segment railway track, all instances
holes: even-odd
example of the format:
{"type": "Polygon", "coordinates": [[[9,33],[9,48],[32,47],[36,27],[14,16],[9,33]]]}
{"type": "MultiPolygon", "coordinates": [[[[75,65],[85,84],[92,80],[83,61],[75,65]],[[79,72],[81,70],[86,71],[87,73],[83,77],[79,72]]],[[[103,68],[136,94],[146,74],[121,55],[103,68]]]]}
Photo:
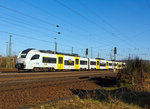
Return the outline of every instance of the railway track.
{"type": "Polygon", "coordinates": [[[30,80],[44,78],[42,79],[46,78],[44,79],[49,78],[58,78],[56,77],[60,78],[59,77],[63,78],[63,77],[78,76],[76,77],[81,76],[96,75],[102,74],[106,74],[106,75],[110,73],[112,73],[116,74],[118,72],[108,71],[75,71],[73,72],[45,72],[29,73],[21,73],[23,74],[15,73],[3,73],[5,74],[1,73],[0,76],[0,82],[10,81],[25,80],[30,80]]]}
{"type": "Polygon", "coordinates": [[[116,76],[117,73],[112,72],[100,71],[84,71],[82,72],[55,72],[51,73],[47,72],[30,73],[18,74],[14,73],[8,74],[0,74],[0,109],[8,109],[23,108],[23,107],[35,105],[40,103],[52,101],[54,100],[72,96],[71,90],[69,89],[85,89],[96,88],[100,88],[100,86],[95,83],[94,82],[91,78],[98,77],[112,76],[116,76]]]}
{"type": "MultiPolygon", "coordinates": [[[[67,83],[71,83],[85,81],[90,80],[90,78],[101,77],[105,77],[106,75],[107,74],[92,74],[94,75],[90,75],[76,76],[61,77],[57,78],[48,78],[40,79],[36,80],[38,79],[30,80],[16,81],[4,82],[0,82],[0,92],[10,91],[13,90],[13,91],[16,90],[20,90],[28,88],[34,88],[46,86],[59,85],[65,84],[67,83]]],[[[116,76],[116,74],[112,73],[108,74],[107,75],[107,76],[111,76],[111,77],[113,76],[111,75],[116,76]]]]}

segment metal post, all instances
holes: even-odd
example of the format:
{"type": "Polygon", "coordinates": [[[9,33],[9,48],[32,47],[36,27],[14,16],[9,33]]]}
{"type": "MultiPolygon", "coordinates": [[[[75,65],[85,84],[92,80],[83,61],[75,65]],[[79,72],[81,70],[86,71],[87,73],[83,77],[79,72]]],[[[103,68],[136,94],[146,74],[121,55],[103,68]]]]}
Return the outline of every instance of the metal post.
{"type": "Polygon", "coordinates": [[[74,47],[72,47],[72,53],[73,55],[73,51],[74,47]]]}
{"type": "Polygon", "coordinates": [[[56,39],[58,38],[54,38],[55,40],[55,53],[54,51],[55,55],[57,51],[57,44],[56,39]]]}
{"type": "Polygon", "coordinates": [[[6,42],[6,58],[8,55],[8,42],[6,42]]]}
{"type": "Polygon", "coordinates": [[[11,56],[11,47],[12,43],[11,42],[11,38],[12,36],[10,34],[9,43],[9,56],[11,56]]]}
{"type": "Polygon", "coordinates": [[[7,60],[8,52],[8,42],[6,42],[6,68],[8,68],[8,58],[7,60]]]}
{"type": "Polygon", "coordinates": [[[114,47],[114,58],[113,65],[114,73],[116,70],[114,64],[116,61],[117,48],[118,47],[114,47]]]}
{"type": "Polygon", "coordinates": [[[12,68],[11,55],[12,42],[11,41],[12,36],[10,34],[9,41],[9,61],[8,65],[9,63],[9,68],[12,68]]]}
{"type": "Polygon", "coordinates": [[[91,58],[93,58],[93,47],[91,47],[91,58]]]}
{"type": "Polygon", "coordinates": [[[99,57],[99,51],[98,53],[98,59],[99,57]]]}

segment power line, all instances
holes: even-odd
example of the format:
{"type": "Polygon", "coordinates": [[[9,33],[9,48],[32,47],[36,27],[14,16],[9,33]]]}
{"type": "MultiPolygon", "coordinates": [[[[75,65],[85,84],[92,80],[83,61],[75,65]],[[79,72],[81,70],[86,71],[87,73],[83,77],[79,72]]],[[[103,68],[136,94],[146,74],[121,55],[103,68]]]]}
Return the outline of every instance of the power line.
{"type": "MultiPolygon", "coordinates": [[[[22,0],[23,2],[29,5],[34,8],[39,10],[47,14],[47,15],[51,15],[55,17],[56,18],[62,19],[62,17],[60,17],[53,15],[50,13],[48,12],[50,11],[47,11],[35,5],[33,5],[33,4],[28,2],[24,0],[22,0]]],[[[89,32],[89,31],[84,30],[84,31],[89,32]]],[[[72,25],[73,27],[73,24],[69,24],[72,25]]],[[[71,30],[70,32],[72,32],[71,30]]],[[[64,20],[63,19],[63,21],[64,21],[64,20]]],[[[78,28],[78,27],[77,26],[77,28],[78,28]]],[[[80,30],[81,30],[81,29],[80,28],[80,30]]],[[[82,30],[83,30],[83,29],[82,28],[82,30]]],[[[82,34],[82,36],[83,36],[83,35],[82,34]]]]}
{"type": "MultiPolygon", "coordinates": [[[[50,16],[54,16],[55,18],[60,20],[60,19],[64,21],[65,22],[66,22],[71,26],[75,26],[77,30],[78,28],[79,30],[79,27],[72,24],[73,23],[68,23],[66,20],[61,17],[55,15],[46,10],[43,9],[39,7],[34,4],[31,3],[24,0],[20,0],[23,2],[29,5],[34,8],[39,10],[45,13],[50,16]]],[[[80,31],[81,30],[88,32],[90,31],[85,30],[85,29],[80,27],[80,31]]],[[[71,32],[69,28],[69,30],[71,33],[72,31],[71,29],[71,32]]],[[[63,28],[64,28],[64,27],[63,26],[63,28]]],[[[66,29],[66,28],[65,27],[65,29],[66,29]]]]}
{"type": "MultiPolygon", "coordinates": [[[[36,20],[40,20],[38,21],[48,24],[50,23],[46,21],[35,17],[31,16],[19,11],[9,8],[5,7],[7,6],[0,5],[0,7],[8,10],[22,15],[36,20]]],[[[53,24],[49,24],[53,26],[55,25],[53,24]]],[[[89,20],[91,19],[86,19],[89,20]]],[[[85,18],[86,18],[86,17],[85,16],[85,18]]],[[[72,31],[71,30],[71,32],[72,32],[72,31]]]]}
{"type": "Polygon", "coordinates": [[[42,20],[38,18],[25,14],[16,10],[8,8],[4,6],[0,5],[0,7],[8,10],[22,15],[33,19],[39,20],[39,21],[47,24],[47,21],[42,20]]]}
{"type": "Polygon", "coordinates": [[[51,25],[49,26],[54,26],[55,27],[57,25],[53,24],[52,24],[46,21],[36,17],[34,17],[30,15],[28,15],[22,12],[12,9],[2,5],[0,5],[1,8],[6,9],[13,12],[17,13],[26,17],[37,20],[46,24],[51,25]]]}
{"type": "Polygon", "coordinates": [[[84,16],[77,11],[74,10],[63,3],[58,0],[54,0],[62,6],[66,8],[74,13],[78,15],[87,21],[97,26],[102,29],[106,32],[110,34],[111,34],[113,33],[109,31],[104,28],[99,26],[99,25],[88,18],[84,16]]]}
{"type": "MultiPolygon", "coordinates": [[[[84,16],[77,11],[74,10],[63,3],[58,0],[54,0],[62,6],[66,8],[72,12],[78,15],[87,21],[102,29],[106,32],[112,35],[113,34],[115,33],[109,31],[103,27],[101,27],[96,23],[90,19],[84,16]]],[[[120,39],[124,42],[126,41],[124,40],[120,39]]],[[[116,34],[115,37],[116,35],[119,39],[120,37],[119,38],[116,34]]],[[[129,44],[131,44],[130,42],[129,44]]],[[[127,45],[128,45],[128,44],[127,43],[127,45]]]]}
{"type": "MultiPolygon", "coordinates": [[[[31,26],[27,25],[26,26],[22,25],[19,25],[15,23],[13,23],[9,21],[1,19],[2,18],[4,17],[0,17],[0,22],[6,22],[4,23],[12,24],[14,26],[18,26],[20,28],[24,28],[29,30],[30,32],[32,30],[36,32],[37,33],[39,33],[46,34],[42,32],[39,32],[39,30],[31,28],[31,26]],[[27,26],[29,27],[26,27],[27,26]]],[[[21,24],[23,24],[22,22],[21,24]]],[[[5,17],[5,19],[6,19],[6,18],[5,17]]],[[[19,22],[18,21],[18,23],[19,23],[19,22]]]]}

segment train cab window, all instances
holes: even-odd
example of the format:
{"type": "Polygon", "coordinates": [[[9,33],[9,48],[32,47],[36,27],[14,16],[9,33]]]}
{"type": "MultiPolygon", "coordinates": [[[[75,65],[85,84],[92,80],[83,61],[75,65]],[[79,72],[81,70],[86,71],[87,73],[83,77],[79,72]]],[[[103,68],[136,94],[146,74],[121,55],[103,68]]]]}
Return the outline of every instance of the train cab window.
{"type": "Polygon", "coordinates": [[[37,55],[32,56],[31,60],[39,59],[40,55],[36,54],[37,55]]]}
{"type": "Polygon", "coordinates": [[[26,58],[26,54],[21,54],[20,58],[26,58]]]}
{"type": "Polygon", "coordinates": [[[59,64],[63,64],[63,57],[59,57],[59,64]]]}
{"type": "Polygon", "coordinates": [[[79,63],[79,59],[76,59],[75,62],[76,65],[80,64],[79,63]]]}

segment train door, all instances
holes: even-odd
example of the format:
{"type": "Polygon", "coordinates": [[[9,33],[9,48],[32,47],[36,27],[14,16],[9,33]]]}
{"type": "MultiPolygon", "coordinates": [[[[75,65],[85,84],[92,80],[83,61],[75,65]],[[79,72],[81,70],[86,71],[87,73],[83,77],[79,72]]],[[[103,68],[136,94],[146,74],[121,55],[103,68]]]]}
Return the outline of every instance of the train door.
{"type": "Polygon", "coordinates": [[[109,65],[108,61],[106,61],[106,69],[108,69],[109,65]]]}
{"type": "Polygon", "coordinates": [[[75,57],[75,69],[79,69],[79,57],[75,57]]]}
{"type": "Polygon", "coordinates": [[[117,62],[117,71],[119,68],[119,62],[117,62]]]}
{"type": "Polygon", "coordinates": [[[64,56],[62,55],[58,55],[57,58],[57,69],[64,69],[64,56]]]}
{"type": "Polygon", "coordinates": [[[99,69],[100,68],[100,64],[99,59],[96,59],[96,69],[99,69]]]}
{"type": "Polygon", "coordinates": [[[121,62],[121,69],[123,69],[123,62],[121,62]]]}

